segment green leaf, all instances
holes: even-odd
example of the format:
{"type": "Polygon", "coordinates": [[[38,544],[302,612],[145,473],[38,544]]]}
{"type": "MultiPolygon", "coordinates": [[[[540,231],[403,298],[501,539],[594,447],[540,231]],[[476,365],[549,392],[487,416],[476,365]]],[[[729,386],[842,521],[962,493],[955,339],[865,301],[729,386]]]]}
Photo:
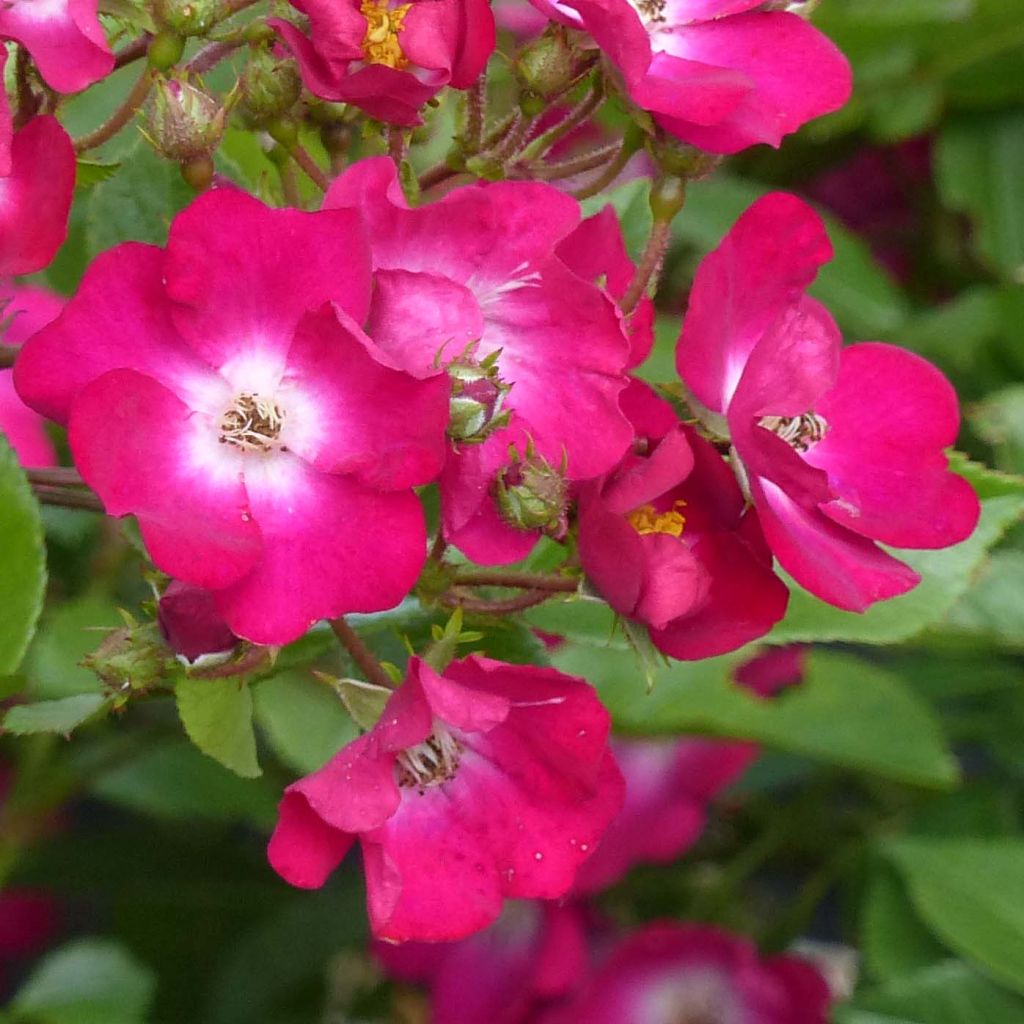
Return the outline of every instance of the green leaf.
{"type": "Polygon", "coordinates": [[[46,579],[46,568],[42,526],[38,506],[14,452],[0,434],[0,571],[0,608],[3,614],[0,629],[0,674],[12,674],[21,663],[34,632],[41,609],[46,579]]]}
{"type": "Polygon", "coordinates": [[[1008,550],[994,553],[972,587],[953,608],[945,624],[953,631],[987,639],[1003,647],[1024,650],[1024,551],[1008,550]]]}
{"type": "Polygon", "coordinates": [[[943,200],[950,208],[967,214],[974,223],[976,248],[986,263],[1004,278],[1019,284],[1024,283],[1024,191],[1020,186],[1020,169],[1024,164],[1024,112],[1018,109],[986,117],[975,113],[949,123],[940,132],[936,154],[936,178],[943,200]]]}
{"type": "Polygon", "coordinates": [[[985,400],[970,411],[969,417],[974,428],[995,450],[995,460],[1000,469],[1014,473],[1024,473],[1024,384],[1015,384],[988,396],[985,400]]]}
{"type": "Polygon", "coordinates": [[[86,214],[86,236],[89,255],[94,255],[122,242],[131,240],[161,245],[166,242],[169,225],[175,214],[187,205],[195,195],[182,178],[178,166],[159,157],[145,140],[140,138],[126,155],[119,173],[99,184],[91,191],[86,214]]]}
{"type": "Polygon", "coordinates": [[[335,693],[327,686],[306,673],[286,672],[258,683],[253,690],[257,723],[264,732],[274,752],[282,762],[295,772],[307,774],[319,769],[337,750],[358,736],[358,730],[335,693]]]}
{"type": "Polygon", "coordinates": [[[1024,1019],[1024,1002],[1011,993],[1001,989],[960,961],[947,960],[893,980],[882,987],[861,994],[856,1000],[857,1006],[870,1015],[865,1018],[854,1016],[840,1018],[850,1024],[866,1024],[873,1018],[881,1024],[906,1021],[910,1024],[1017,1024],[1024,1019]]]}
{"type": "Polygon", "coordinates": [[[179,716],[187,734],[200,750],[244,778],[253,778],[260,775],[253,724],[253,703],[250,688],[235,676],[222,679],[181,678],[176,685],[176,699],[179,716]]]}
{"type": "Polygon", "coordinates": [[[881,849],[901,873],[917,912],[943,942],[999,982],[1024,994],[1024,841],[1014,840],[931,839],[899,838],[884,844],[881,849]]]}
{"type": "Polygon", "coordinates": [[[78,189],[88,189],[112,177],[119,169],[121,165],[117,162],[104,162],[78,158],[76,166],[76,173],[75,184],[78,189]]]}
{"type": "Polygon", "coordinates": [[[247,822],[268,830],[275,821],[280,788],[262,779],[252,780],[242,779],[203,754],[183,738],[148,747],[141,755],[100,774],[89,787],[93,795],[138,812],[173,821],[200,819],[223,822],[247,822]]]}
{"type": "Polygon", "coordinates": [[[105,597],[86,595],[76,600],[52,606],[44,616],[38,633],[26,659],[26,672],[31,681],[30,693],[37,698],[54,698],[99,691],[101,684],[94,672],[80,665],[84,657],[99,647],[109,629],[121,627],[123,622],[115,606],[105,597]]]}
{"type": "Polygon", "coordinates": [[[3,720],[3,730],[18,735],[41,733],[53,733],[67,735],[95,714],[106,704],[107,698],[101,693],[90,693],[31,704],[16,705],[7,712],[3,720]]]}
{"type": "Polygon", "coordinates": [[[732,670],[741,659],[739,655],[690,663],[674,663],[658,672],[653,692],[646,696],[644,676],[632,652],[571,644],[555,652],[552,663],[564,671],[585,677],[596,686],[618,728],[628,732],[672,735],[688,732],[759,741],[771,747],[911,783],[936,787],[950,786],[957,778],[957,765],[945,747],[939,728],[928,707],[896,678],[875,667],[851,657],[816,652],[810,657],[805,682],[772,700],[762,700],[731,681],[732,670]]]}
{"type": "Polygon", "coordinates": [[[156,975],[118,942],[97,938],[86,938],[74,941],[47,955],[18,992],[12,1004],[13,1009],[40,1024],[143,1024],[156,990],[156,975]]]}
{"type": "Polygon", "coordinates": [[[873,868],[866,890],[860,925],[860,939],[867,968],[876,979],[884,981],[906,975],[941,961],[949,954],[918,917],[899,877],[887,862],[879,861],[873,868]]]}
{"type": "Polygon", "coordinates": [[[1024,480],[999,474],[961,459],[952,463],[974,486],[982,499],[982,516],[974,534],[959,545],[936,551],[895,551],[896,556],[916,570],[922,577],[921,583],[907,594],[874,605],[862,614],[843,611],[828,605],[793,585],[787,615],[768,637],[770,643],[788,643],[796,641],[852,641],[870,644],[883,644],[909,639],[944,618],[956,602],[968,589],[987,552],[1019,518],[1024,507],[1024,480]]]}

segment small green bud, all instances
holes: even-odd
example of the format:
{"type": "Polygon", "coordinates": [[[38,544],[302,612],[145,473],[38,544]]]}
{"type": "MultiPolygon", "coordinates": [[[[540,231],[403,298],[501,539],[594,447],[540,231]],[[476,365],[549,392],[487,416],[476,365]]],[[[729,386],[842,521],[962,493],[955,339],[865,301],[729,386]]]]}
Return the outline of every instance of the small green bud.
{"type": "Polygon", "coordinates": [[[579,64],[579,55],[564,26],[552,25],[543,35],[526,45],[518,54],[514,67],[516,78],[527,93],[540,100],[549,100],[565,92],[571,85],[577,76],[579,64]]]}
{"type": "Polygon", "coordinates": [[[686,185],[685,180],[672,176],[659,178],[653,183],[649,196],[649,205],[655,222],[670,223],[684,206],[686,197],[686,185]]]}
{"type": "Polygon", "coordinates": [[[159,153],[168,159],[184,162],[210,156],[220,143],[224,131],[226,111],[215,98],[201,88],[184,80],[159,78],[151,101],[146,110],[144,131],[159,153]]]}
{"type": "Polygon", "coordinates": [[[141,625],[130,623],[126,627],[112,630],[96,650],[85,656],[82,666],[95,672],[109,688],[126,697],[130,691],[143,691],[160,682],[171,669],[173,659],[163,642],[155,622],[141,625]]]}
{"type": "Polygon", "coordinates": [[[216,22],[218,11],[218,0],[154,0],[154,16],[158,25],[184,37],[205,35],[216,22]]]}
{"type": "Polygon", "coordinates": [[[525,458],[520,457],[514,448],[510,449],[511,464],[500,473],[496,481],[495,495],[501,515],[508,524],[520,530],[541,530],[556,540],[564,537],[567,531],[568,487],[565,475],[565,467],[555,468],[528,446],[525,458]]]}
{"type": "Polygon", "coordinates": [[[239,109],[243,118],[252,126],[262,126],[291,110],[301,94],[301,81],[296,62],[290,58],[277,58],[270,50],[260,49],[252,53],[239,79],[240,98],[239,109]]]}
{"type": "Polygon", "coordinates": [[[500,350],[479,361],[474,358],[471,347],[446,367],[452,384],[448,433],[453,440],[463,443],[480,443],[497,430],[507,425],[510,414],[502,408],[511,386],[502,381],[499,375],[497,360],[500,350]]]}
{"type": "Polygon", "coordinates": [[[203,155],[183,161],[180,165],[180,170],[183,178],[188,185],[197,192],[205,191],[212,185],[215,173],[215,166],[211,156],[203,155]]]}
{"type": "Polygon", "coordinates": [[[185,40],[181,35],[169,30],[158,31],[150,41],[147,52],[147,57],[150,67],[159,71],[166,71],[174,67],[180,60],[183,54],[185,44],[185,40]]]}

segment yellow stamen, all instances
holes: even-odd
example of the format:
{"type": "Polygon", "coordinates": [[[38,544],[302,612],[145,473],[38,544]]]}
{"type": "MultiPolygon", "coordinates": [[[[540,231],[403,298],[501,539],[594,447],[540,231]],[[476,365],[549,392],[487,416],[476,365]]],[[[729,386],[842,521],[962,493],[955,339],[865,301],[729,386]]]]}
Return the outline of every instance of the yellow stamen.
{"type": "Polygon", "coordinates": [[[367,62],[375,64],[382,64],[395,69],[404,69],[409,63],[399,44],[398,35],[402,30],[405,17],[412,6],[411,2],[390,10],[388,0],[363,0],[359,10],[367,20],[367,31],[362,44],[363,53],[367,62]]]}
{"type": "Polygon", "coordinates": [[[651,504],[641,506],[630,513],[627,518],[630,523],[640,535],[660,533],[679,538],[684,531],[686,519],[679,509],[686,508],[687,502],[681,499],[674,502],[671,510],[658,513],[651,504]]]}

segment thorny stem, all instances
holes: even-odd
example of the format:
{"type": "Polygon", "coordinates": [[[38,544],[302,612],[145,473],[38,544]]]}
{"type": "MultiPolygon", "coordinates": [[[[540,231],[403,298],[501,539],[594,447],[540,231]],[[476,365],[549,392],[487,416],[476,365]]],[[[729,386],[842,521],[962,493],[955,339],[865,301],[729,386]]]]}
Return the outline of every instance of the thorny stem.
{"type": "Polygon", "coordinates": [[[403,128],[391,125],[387,129],[386,136],[387,140],[388,154],[399,170],[407,154],[407,141],[405,132],[403,128]]]}
{"type": "Polygon", "coordinates": [[[579,586],[579,580],[569,577],[534,573],[522,571],[483,570],[468,570],[458,573],[452,582],[458,586],[492,586],[522,588],[534,590],[544,590],[550,592],[575,592],[579,586]]]}
{"type": "Polygon", "coordinates": [[[624,143],[616,156],[599,175],[587,185],[573,193],[574,197],[578,200],[582,200],[598,194],[614,181],[623,170],[636,150],[631,144],[624,143]]]}
{"type": "Polygon", "coordinates": [[[544,602],[552,597],[553,590],[530,590],[514,598],[491,601],[464,596],[450,592],[441,596],[440,602],[450,607],[460,607],[468,611],[484,614],[506,614],[524,610],[544,602]]]}
{"type": "Polygon", "coordinates": [[[395,683],[385,671],[375,656],[343,617],[327,620],[339,641],[366,677],[368,681],[376,685],[390,689],[396,689],[395,683]]]}
{"type": "Polygon", "coordinates": [[[141,106],[149,92],[153,79],[151,70],[147,67],[142,72],[122,104],[116,109],[107,122],[93,131],[75,141],[74,148],[78,154],[97,147],[110,139],[126,126],[141,106]]]}
{"type": "Polygon", "coordinates": [[[298,190],[294,166],[290,161],[286,161],[279,169],[283,193],[288,205],[297,209],[303,209],[302,199],[298,190]]]}
{"type": "Polygon", "coordinates": [[[447,164],[438,164],[421,174],[419,178],[419,185],[420,191],[424,191],[442,183],[463,172],[454,169],[447,165],[447,164]]]}
{"type": "Polygon", "coordinates": [[[326,175],[309,153],[301,144],[295,143],[289,150],[289,154],[309,178],[321,191],[326,192],[330,186],[330,182],[326,175]]]}
{"type": "Polygon", "coordinates": [[[44,504],[101,512],[105,511],[99,498],[90,491],[82,489],[70,489],[57,486],[38,484],[33,484],[33,491],[38,501],[44,504]]]}
{"type": "Polygon", "coordinates": [[[185,66],[186,71],[198,74],[203,74],[209,71],[245,42],[242,38],[213,42],[202,48],[185,66]]]}
{"type": "Polygon", "coordinates": [[[137,39],[127,44],[115,54],[114,68],[118,69],[125,66],[146,55],[150,39],[149,34],[144,34],[137,39]]]}
{"type": "Polygon", "coordinates": [[[593,149],[585,153],[554,163],[542,164],[532,169],[530,176],[535,179],[546,180],[554,180],[573,176],[577,174],[603,166],[609,159],[617,153],[619,147],[617,143],[613,143],[593,149]]]}
{"type": "Polygon", "coordinates": [[[25,471],[30,483],[58,487],[83,487],[87,486],[76,469],[64,467],[45,467],[43,468],[29,468],[25,471]]]}
{"type": "Polygon", "coordinates": [[[485,75],[481,75],[466,94],[466,122],[463,148],[466,153],[478,153],[484,145],[484,135],[486,118],[487,98],[487,81],[485,75]]]}
{"type": "Polygon", "coordinates": [[[566,116],[562,121],[540,135],[524,148],[521,157],[526,161],[538,160],[593,114],[601,104],[604,98],[602,80],[597,78],[590,91],[566,116]]]}
{"type": "Polygon", "coordinates": [[[650,281],[658,275],[668,247],[671,235],[671,221],[655,221],[653,225],[635,274],[620,303],[622,312],[627,315],[633,311],[645,292],[650,281]]]}

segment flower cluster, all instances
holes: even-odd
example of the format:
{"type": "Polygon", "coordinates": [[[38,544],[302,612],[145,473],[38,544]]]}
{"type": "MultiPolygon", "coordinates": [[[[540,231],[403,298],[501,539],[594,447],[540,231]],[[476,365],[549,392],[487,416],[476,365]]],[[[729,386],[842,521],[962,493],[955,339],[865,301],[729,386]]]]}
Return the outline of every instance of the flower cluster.
{"type": "MultiPolygon", "coordinates": [[[[878,341],[845,346],[830,313],[806,292],[832,251],[821,218],[799,197],[772,192],[749,208],[697,270],[686,308],[659,309],[679,329],[675,380],[653,387],[638,375],[655,342],[652,290],[688,180],[723,155],[781,137],[845,103],[851,83],[845,59],[801,16],[755,0],[535,0],[551,22],[513,72],[524,88],[517,107],[488,127],[483,72],[495,45],[495,22],[487,0],[292,0],[296,13],[217,40],[190,67],[246,44],[252,51],[237,95],[218,103],[193,79],[158,78],[148,123],[165,158],[208,166],[202,193],[171,221],[165,245],[125,242],[96,256],[67,304],[28,285],[3,285],[6,346],[19,348],[11,387],[0,377],[0,423],[26,467],[56,461],[40,416],[63,427],[79,478],[112,517],[134,516],[160,582],[159,631],[188,671],[256,646],[256,657],[231,663],[239,678],[327,619],[372,687],[375,713],[356,716],[363,734],[285,792],[268,852],[273,869],[294,886],[318,888],[358,843],[374,936],[390,942],[458,940],[495,924],[506,900],[580,900],[617,882],[634,864],[672,861],[699,837],[710,801],[757,755],[754,745],[693,738],[671,742],[610,739],[611,718],[589,682],[540,665],[512,665],[477,653],[456,659],[462,614],[437,626],[440,608],[501,615],[562,594],[601,600],[666,656],[687,661],[729,653],[765,636],[786,612],[791,580],[834,607],[857,612],[912,589],[919,577],[886,548],[942,548],[967,538],[980,514],[977,496],[946,462],[959,425],[956,397],[943,375],[919,357],[878,341]],[[613,180],[642,146],[655,176],[648,243],[634,262],[614,206],[591,212],[555,181],[597,169],[595,193],[613,180]],[[214,174],[212,158],[237,97],[283,169],[280,194],[255,196],[214,174]],[[434,644],[410,654],[405,672],[378,662],[343,616],[388,611],[408,598],[435,619],[434,644]],[[417,179],[406,152],[444,87],[466,91],[459,153],[417,179]],[[303,147],[293,118],[300,74],[330,157],[357,118],[389,150],[324,170],[303,147]],[[634,123],[622,146],[543,163],[610,93],[622,99],[634,123]],[[503,568],[530,557],[542,542],[562,546],[558,574],[503,568]],[[550,128],[535,108],[584,84],[588,91],[550,128]],[[318,210],[304,208],[290,159],[323,188],[318,210]],[[473,587],[522,588],[520,598],[488,599],[473,587]],[[427,493],[440,504],[428,530],[427,493]]],[[[515,903],[504,920],[518,1002],[550,999],[543,1021],[757,1020],[822,1022],[828,997],[819,975],[788,957],[763,961],[747,941],[709,930],[658,924],[594,950],[572,907],[515,903]],[[558,950],[540,971],[536,950],[558,950]]],[[[66,233],[78,149],[52,114],[0,102],[0,277],[31,273],[48,265],[66,233]]],[[[88,2],[16,0],[0,13],[0,35],[18,41],[52,90],[73,91],[108,73],[113,60],[88,2]]],[[[144,95],[200,23],[170,22],[166,4],[139,88],[144,95]]],[[[765,680],[741,679],[764,697],[799,675],[799,652],[782,651],[765,680]]],[[[443,964],[430,976],[438,1002],[462,999],[443,964]]],[[[467,945],[444,963],[474,964],[482,947],[467,945]]]]}

